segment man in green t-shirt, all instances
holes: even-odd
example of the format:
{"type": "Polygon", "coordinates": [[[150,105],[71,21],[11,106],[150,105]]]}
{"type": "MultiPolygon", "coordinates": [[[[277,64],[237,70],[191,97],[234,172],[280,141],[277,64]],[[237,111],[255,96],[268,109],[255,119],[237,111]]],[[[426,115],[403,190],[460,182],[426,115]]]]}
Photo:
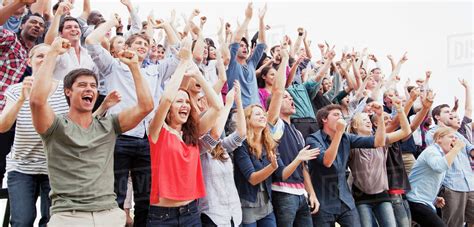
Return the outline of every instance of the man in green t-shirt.
{"type": "Polygon", "coordinates": [[[70,49],[69,41],[61,38],[56,38],[36,76],[30,96],[30,103],[34,127],[41,137],[43,141],[48,162],[48,169],[51,187],[51,217],[48,226],[125,226],[125,213],[119,209],[115,200],[113,166],[113,156],[115,141],[118,135],[135,127],[149,113],[153,110],[153,100],[148,87],[141,75],[137,54],[133,52],[126,51],[120,54],[120,60],[130,68],[134,80],[137,99],[137,104],[117,114],[113,114],[106,117],[93,116],[92,111],[98,96],[98,84],[96,75],[92,71],[85,69],[79,69],[69,72],[64,79],[64,92],[70,108],[68,113],[64,115],[55,115],[47,101],[57,57],[70,49]]]}

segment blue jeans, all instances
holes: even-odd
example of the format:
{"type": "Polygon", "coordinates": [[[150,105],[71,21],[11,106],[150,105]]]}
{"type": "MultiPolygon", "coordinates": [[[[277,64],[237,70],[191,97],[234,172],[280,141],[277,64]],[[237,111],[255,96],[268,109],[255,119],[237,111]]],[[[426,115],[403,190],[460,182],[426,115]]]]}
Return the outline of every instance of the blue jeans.
{"type": "Polygon", "coordinates": [[[196,200],[186,205],[179,207],[168,207],[150,206],[148,216],[148,220],[147,227],[169,227],[173,226],[178,227],[184,226],[182,227],[202,227],[201,222],[200,213],[198,207],[197,200],[196,200]]]}
{"type": "Polygon", "coordinates": [[[412,219],[410,209],[410,207],[407,200],[403,199],[401,195],[390,195],[391,200],[394,213],[396,222],[398,227],[410,227],[411,225],[412,219]]]}
{"type": "Polygon", "coordinates": [[[391,202],[379,202],[377,203],[366,203],[357,205],[357,209],[359,213],[361,225],[365,227],[368,226],[377,226],[384,227],[397,227],[397,225],[394,214],[393,208],[391,202]]]}
{"type": "Polygon", "coordinates": [[[134,198],[135,205],[134,208],[134,226],[145,226],[148,215],[151,180],[150,153],[148,138],[137,138],[125,136],[119,136],[116,142],[114,156],[114,174],[115,176],[114,189],[117,196],[117,202],[119,207],[123,209],[124,202],[126,197],[129,172],[130,172],[133,184],[134,198]]]}
{"type": "Polygon", "coordinates": [[[12,227],[29,227],[33,226],[36,216],[36,203],[38,196],[40,196],[41,202],[41,218],[38,226],[45,227],[49,220],[49,210],[51,203],[49,196],[50,188],[49,179],[47,175],[40,174],[36,175],[23,174],[23,173],[12,171],[8,173],[7,181],[10,203],[10,207],[11,217],[10,221],[12,227]]]}
{"type": "Polygon", "coordinates": [[[312,226],[312,220],[309,207],[307,201],[306,197],[303,195],[295,195],[274,191],[272,193],[272,201],[277,224],[279,226],[296,226],[294,227],[302,226],[300,227],[312,226]]]}
{"type": "Polygon", "coordinates": [[[275,227],[277,226],[275,218],[274,211],[263,218],[254,223],[247,224],[243,224],[240,226],[245,227],[275,227]]]}
{"type": "Polygon", "coordinates": [[[336,222],[342,227],[361,227],[359,216],[357,209],[351,209],[346,205],[342,203],[342,208],[340,214],[332,214],[320,209],[317,214],[313,216],[313,227],[334,227],[336,222]]]}

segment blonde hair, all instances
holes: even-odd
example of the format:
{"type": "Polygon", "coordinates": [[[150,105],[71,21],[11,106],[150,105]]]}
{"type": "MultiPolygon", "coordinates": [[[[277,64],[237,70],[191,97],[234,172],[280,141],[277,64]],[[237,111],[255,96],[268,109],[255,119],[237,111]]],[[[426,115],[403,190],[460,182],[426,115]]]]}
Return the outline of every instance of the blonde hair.
{"type": "Polygon", "coordinates": [[[35,51],[41,47],[50,47],[50,45],[43,43],[36,45],[32,48],[31,48],[29,52],[28,57],[31,58],[34,56],[35,51]]]}
{"type": "Polygon", "coordinates": [[[254,104],[245,108],[244,112],[246,121],[247,131],[247,142],[249,146],[250,153],[254,155],[258,158],[261,158],[262,153],[262,149],[257,149],[257,144],[262,144],[262,145],[265,149],[268,155],[269,154],[275,154],[276,152],[277,143],[276,142],[271,135],[269,128],[267,126],[263,129],[261,137],[261,141],[256,141],[255,130],[251,127],[250,123],[250,119],[252,115],[252,111],[254,107],[260,108],[260,109],[264,110],[262,106],[258,104],[254,104]]]}
{"type": "Polygon", "coordinates": [[[351,120],[350,124],[347,130],[349,133],[358,134],[358,130],[363,124],[363,116],[367,115],[367,113],[362,113],[358,112],[360,113],[356,113],[351,120]]]}
{"type": "Polygon", "coordinates": [[[433,140],[436,142],[441,138],[445,136],[450,134],[455,133],[455,130],[449,127],[439,127],[435,132],[433,136],[433,140]]]}

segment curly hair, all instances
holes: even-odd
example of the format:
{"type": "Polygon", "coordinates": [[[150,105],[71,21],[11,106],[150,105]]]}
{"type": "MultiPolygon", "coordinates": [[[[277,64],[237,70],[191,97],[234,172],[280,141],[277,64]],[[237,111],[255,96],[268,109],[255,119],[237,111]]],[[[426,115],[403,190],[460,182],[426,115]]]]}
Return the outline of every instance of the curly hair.
{"type": "Polygon", "coordinates": [[[277,143],[276,142],[271,135],[270,130],[267,125],[262,132],[261,139],[260,141],[256,141],[255,130],[251,127],[250,123],[250,119],[252,115],[252,110],[255,108],[259,108],[264,111],[263,107],[258,104],[254,104],[245,108],[244,112],[246,121],[247,131],[247,142],[249,146],[250,153],[254,155],[258,158],[261,158],[262,153],[262,149],[257,149],[257,144],[262,144],[268,154],[276,154],[277,143]]]}
{"type": "MultiPolygon", "coordinates": [[[[193,100],[190,98],[190,106],[191,108],[189,116],[187,120],[182,126],[182,138],[185,144],[188,145],[197,146],[199,142],[199,137],[198,128],[199,120],[198,122],[199,117],[196,110],[195,109],[193,104],[193,100]]],[[[169,109],[165,120],[166,124],[170,124],[170,111],[169,109]]],[[[191,97],[189,93],[186,90],[182,89],[178,89],[181,91],[185,92],[188,96],[189,97],[191,97]]]]}

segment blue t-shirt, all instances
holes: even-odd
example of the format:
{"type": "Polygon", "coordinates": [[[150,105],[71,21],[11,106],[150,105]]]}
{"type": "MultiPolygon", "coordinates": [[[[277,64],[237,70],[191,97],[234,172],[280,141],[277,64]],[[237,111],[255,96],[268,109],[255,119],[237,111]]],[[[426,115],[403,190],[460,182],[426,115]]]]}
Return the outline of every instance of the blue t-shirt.
{"type": "Polygon", "coordinates": [[[232,43],[230,46],[230,51],[231,55],[230,60],[227,71],[226,71],[228,79],[227,82],[229,90],[232,89],[234,81],[237,80],[240,82],[241,87],[241,91],[242,103],[244,108],[250,105],[255,104],[259,104],[260,102],[257,83],[256,72],[255,74],[256,68],[266,48],[266,44],[262,43],[257,44],[256,48],[255,48],[251,57],[247,60],[247,64],[242,65],[237,62],[237,53],[239,49],[240,45],[239,43],[232,43]]]}

